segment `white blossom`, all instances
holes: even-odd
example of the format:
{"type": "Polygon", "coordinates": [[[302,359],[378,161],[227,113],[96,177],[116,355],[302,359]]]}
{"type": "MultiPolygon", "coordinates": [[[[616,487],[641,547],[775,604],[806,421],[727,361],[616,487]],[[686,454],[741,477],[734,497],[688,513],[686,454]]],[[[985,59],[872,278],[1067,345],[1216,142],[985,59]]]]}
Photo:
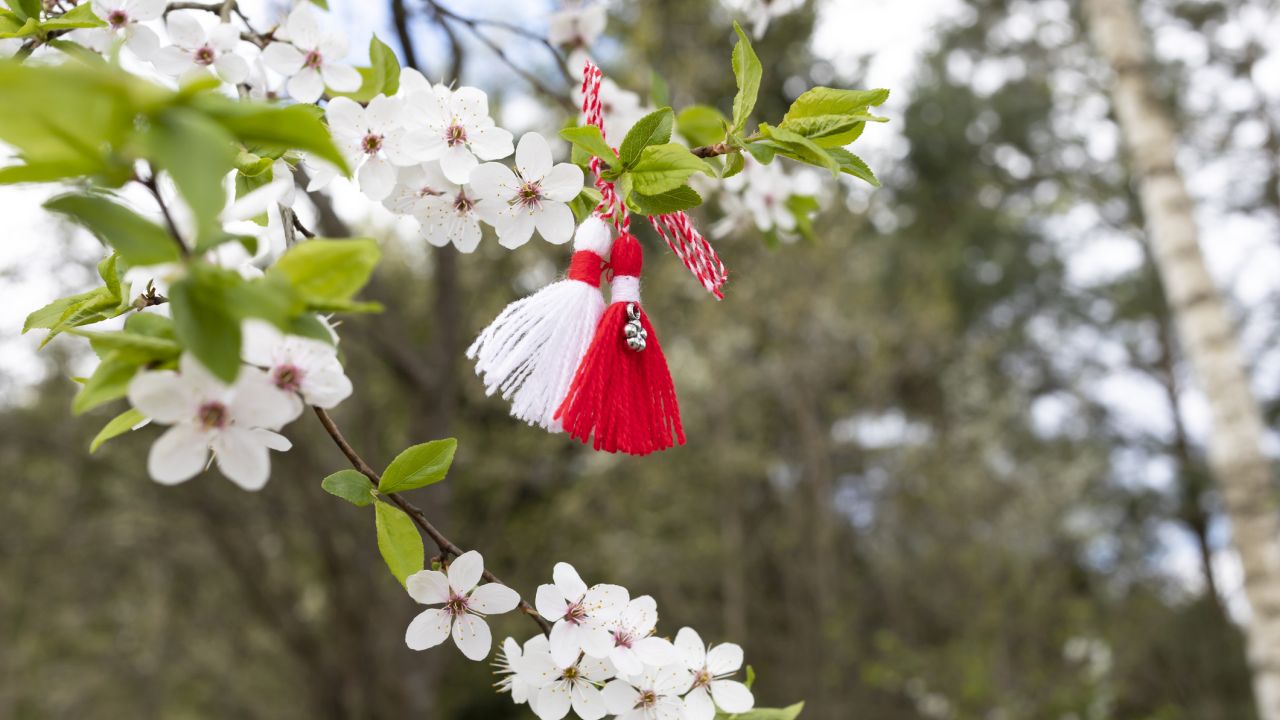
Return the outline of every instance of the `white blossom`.
{"type": "Polygon", "coordinates": [[[69,36],[75,41],[101,53],[108,52],[117,41],[123,41],[124,45],[140,59],[149,59],[159,48],[159,38],[153,30],[139,23],[160,19],[166,4],[165,0],[92,0],[91,6],[94,14],[107,24],[103,27],[77,29],[69,36]]]}
{"type": "Polygon", "coordinates": [[[422,122],[429,132],[424,159],[439,160],[441,169],[448,179],[457,184],[467,183],[479,160],[498,160],[509,156],[513,152],[512,133],[496,126],[489,114],[486,93],[474,87],[462,87],[455,90],[437,87],[428,92],[412,92],[405,98],[417,122],[422,122]]]}
{"type": "Polygon", "coordinates": [[[567,563],[559,562],[553,569],[553,584],[540,585],[535,596],[535,607],[544,618],[554,623],[550,636],[550,650],[553,661],[560,667],[569,667],[581,651],[594,658],[607,658],[614,644],[608,629],[629,601],[629,592],[618,585],[600,584],[588,588],[574,568],[567,563]]]}
{"type": "Polygon", "coordinates": [[[482,203],[479,208],[482,217],[497,230],[500,245],[513,249],[528,242],[535,228],[544,239],[555,244],[561,244],[571,239],[575,226],[573,214],[566,204],[579,194],[584,184],[583,170],[570,163],[553,164],[550,148],[545,139],[537,133],[527,133],[521,139],[516,150],[515,172],[500,163],[486,163],[472,171],[471,186],[482,203]]]}
{"type": "Polygon", "coordinates": [[[448,181],[440,169],[438,163],[432,162],[400,170],[396,187],[384,201],[384,205],[393,212],[414,217],[420,223],[419,233],[430,245],[443,247],[451,243],[462,253],[472,253],[482,238],[480,205],[482,201],[471,188],[448,181]]]}
{"type": "Polygon", "coordinates": [[[273,385],[301,412],[303,403],[327,409],[335,407],[352,393],[353,387],[338,359],[336,346],[317,339],[284,334],[270,324],[260,320],[248,320],[243,325],[242,357],[246,363],[265,369],[273,385]]]}
{"type": "Polygon", "coordinates": [[[135,376],[128,388],[128,400],[140,412],[154,421],[171,427],[153,444],[148,457],[148,470],[153,479],[164,484],[177,484],[193,477],[205,468],[211,449],[222,474],[246,490],[260,489],[269,477],[269,449],[284,451],[292,447],[288,440],[274,431],[296,418],[301,409],[276,391],[266,373],[255,368],[242,367],[234,383],[227,385],[211,374],[189,353],[180,357],[179,370],[144,371],[135,376]]]}
{"type": "Polygon", "coordinates": [[[585,48],[590,46],[603,34],[607,19],[606,8],[602,2],[593,2],[579,6],[567,6],[553,14],[550,19],[547,40],[554,45],[575,48],[585,48]]]}
{"type": "Polygon", "coordinates": [[[524,658],[539,652],[546,652],[548,647],[547,637],[541,633],[527,640],[523,647],[511,637],[505,639],[494,663],[495,673],[501,677],[495,685],[499,693],[509,692],[515,704],[531,703],[531,707],[538,688],[530,685],[526,676],[522,677],[520,673],[521,664],[524,658]]]}
{"type": "Polygon", "coordinates": [[[657,666],[668,664],[677,660],[676,650],[670,641],[653,635],[658,619],[657,605],[653,598],[647,595],[632,599],[622,611],[609,629],[612,643],[608,657],[621,675],[636,675],[641,673],[646,665],[657,666]]]}
{"type": "Polygon", "coordinates": [[[692,686],[684,698],[686,720],[714,720],[717,705],[724,713],[744,713],[755,707],[752,693],[742,682],[726,679],[740,670],[743,662],[743,651],[739,645],[728,643],[707,647],[694,629],[686,627],[677,632],[675,645],[686,668],[693,673],[692,686]]]}
{"type": "Polygon", "coordinates": [[[490,630],[483,616],[510,612],[520,603],[518,593],[500,584],[492,583],[477,586],[483,575],[483,559],[477,551],[469,551],[456,558],[448,568],[447,574],[433,570],[421,570],[406,579],[406,587],[412,598],[423,604],[444,606],[423,611],[408,626],[405,637],[406,645],[413,650],[421,650],[440,645],[451,633],[455,643],[466,658],[478,661],[488,656],[492,642],[490,630]]]}
{"type": "Polygon", "coordinates": [[[390,194],[396,183],[396,166],[405,167],[421,161],[423,155],[424,131],[407,129],[403,123],[404,108],[400,99],[377,95],[365,106],[342,96],[329,101],[326,111],[331,133],[348,163],[357,173],[360,188],[371,200],[380,201],[390,194]]]}
{"type": "Polygon", "coordinates": [[[583,720],[598,720],[606,714],[606,704],[598,686],[615,675],[615,669],[609,661],[590,657],[576,657],[568,663],[558,663],[553,659],[547,642],[533,647],[527,645],[523,656],[516,666],[517,678],[530,689],[529,704],[541,720],[560,720],[566,716],[571,708],[583,720]]]}
{"type": "Polygon", "coordinates": [[[619,720],[684,720],[684,704],[679,696],[690,686],[692,675],[683,665],[674,663],[661,667],[648,667],[642,674],[611,680],[604,688],[603,695],[609,712],[617,715],[619,720]]]}
{"type": "Polygon", "coordinates": [[[239,31],[229,23],[217,23],[207,28],[200,18],[209,14],[196,10],[178,10],[169,14],[166,19],[166,28],[172,45],[162,48],[150,58],[158,70],[171,76],[180,76],[201,67],[212,67],[223,81],[235,84],[245,81],[249,74],[249,63],[234,52],[240,41],[239,31]]]}
{"type": "Polygon", "coordinates": [[[279,36],[287,38],[288,42],[272,42],[263,50],[262,57],[265,64],[273,70],[288,77],[287,88],[291,97],[301,103],[313,103],[323,95],[325,87],[338,92],[353,92],[361,87],[362,79],[356,68],[341,61],[347,53],[347,41],[345,35],[326,31],[321,28],[318,12],[309,2],[300,2],[289,15],[279,36]]]}

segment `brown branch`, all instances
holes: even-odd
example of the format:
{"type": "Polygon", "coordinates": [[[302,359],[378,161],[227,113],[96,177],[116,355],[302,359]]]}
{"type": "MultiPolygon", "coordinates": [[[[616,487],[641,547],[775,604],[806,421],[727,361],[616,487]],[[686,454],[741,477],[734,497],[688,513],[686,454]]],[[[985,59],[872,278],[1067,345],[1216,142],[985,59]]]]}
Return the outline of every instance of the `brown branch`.
{"type": "Polygon", "coordinates": [[[709,158],[728,154],[739,150],[725,142],[722,142],[711,145],[698,147],[691,149],[692,154],[700,158],[709,158]]]}
{"type": "Polygon", "coordinates": [[[191,250],[183,240],[170,213],[169,209],[160,192],[153,168],[147,178],[136,180],[148,189],[155,199],[160,209],[170,236],[178,247],[182,256],[186,258],[191,257],[191,250]]]}
{"type": "MultiPolygon", "coordinates": [[[[420,509],[396,493],[383,495],[407,514],[423,533],[430,537],[444,558],[450,555],[455,557],[460,556],[464,551],[440,532],[428,519],[420,509]]],[[[380,476],[356,451],[345,438],[331,416],[323,408],[313,407],[314,412],[329,435],[354,468],[368,479],[375,488],[379,485],[380,476]]],[[[518,607],[524,613],[533,619],[544,633],[549,634],[551,625],[530,605],[522,599],[518,607]]],[[[482,576],[486,581],[506,585],[499,578],[486,569],[482,576]]]]}

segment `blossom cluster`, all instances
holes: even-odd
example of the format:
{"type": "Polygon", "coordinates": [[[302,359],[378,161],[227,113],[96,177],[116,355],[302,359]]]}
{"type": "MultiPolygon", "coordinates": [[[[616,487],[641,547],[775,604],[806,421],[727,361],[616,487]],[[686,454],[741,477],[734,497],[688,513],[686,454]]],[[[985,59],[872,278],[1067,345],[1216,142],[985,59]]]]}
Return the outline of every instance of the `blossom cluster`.
{"type": "Polygon", "coordinates": [[[263,488],[270,474],[269,450],[288,451],[292,443],[278,431],[301,415],[305,404],[331,409],[352,393],[352,385],[338,360],[336,346],[320,340],[283,334],[263,321],[252,320],[244,322],[242,356],[244,364],[233,383],[223,383],[205,368],[189,353],[182,354],[177,370],[143,370],[131,380],[126,394],[133,407],[152,422],[170,426],[151,447],[147,465],[150,476],[162,484],[177,484],[190,479],[205,469],[211,452],[222,474],[247,491],[263,488]]]}
{"type": "MultiPolygon", "coordinates": [[[[684,627],[673,641],[656,634],[658,615],[656,600],[649,596],[631,597],[627,588],[610,584],[587,585],[571,565],[561,562],[553,568],[553,582],[537,588],[535,611],[552,624],[549,635],[537,635],[522,644],[506,637],[496,663],[500,691],[509,692],[515,704],[527,704],[541,720],[561,720],[572,710],[581,720],[598,720],[610,714],[624,720],[712,720],[718,708],[725,713],[745,713],[755,705],[749,687],[731,678],[743,667],[743,650],[732,642],[707,647],[695,629],[684,627]]],[[[489,656],[493,640],[484,616],[512,611],[520,603],[517,593],[497,583],[479,584],[483,574],[483,559],[473,550],[456,558],[445,571],[422,570],[406,580],[407,592],[419,603],[441,606],[424,610],[407,626],[406,645],[417,651],[440,645],[451,636],[464,657],[479,661],[489,656]]]]}

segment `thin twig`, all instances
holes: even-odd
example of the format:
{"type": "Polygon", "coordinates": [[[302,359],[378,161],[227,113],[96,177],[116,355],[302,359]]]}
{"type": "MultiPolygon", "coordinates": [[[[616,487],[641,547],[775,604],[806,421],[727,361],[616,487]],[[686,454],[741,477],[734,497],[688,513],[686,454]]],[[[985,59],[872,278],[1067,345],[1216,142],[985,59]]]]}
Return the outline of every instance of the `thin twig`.
{"type": "MultiPolygon", "coordinates": [[[[396,493],[382,495],[408,515],[418,528],[430,538],[438,548],[443,560],[451,555],[455,557],[462,555],[464,551],[440,532],[427,518],[423,511],[396,493]]],[[[345,438],[331,416],[321,407],[313,407],[314,412],[331,438],[356,470],[366,477],[375,488],[380,484],[380,476],[356,451],[345,438]]],[[[533,619],[545,634],[549,634],[551,628],[549,623],[530,605],[522,599],[518,607],[524,613],[533,619]]],[[[499,578],[486,569],[482,576],[488,582],[506,585],[499,578]]]]}
{"type": "Polygon", "coordinates": [[[179,232],[159,189],[154,169],[145,179],[138,179],[138,182],[148,189],[155,199],[159,207],[171,237],[179,249],[183,257],[191,257],[191,251],[179,232]]]}

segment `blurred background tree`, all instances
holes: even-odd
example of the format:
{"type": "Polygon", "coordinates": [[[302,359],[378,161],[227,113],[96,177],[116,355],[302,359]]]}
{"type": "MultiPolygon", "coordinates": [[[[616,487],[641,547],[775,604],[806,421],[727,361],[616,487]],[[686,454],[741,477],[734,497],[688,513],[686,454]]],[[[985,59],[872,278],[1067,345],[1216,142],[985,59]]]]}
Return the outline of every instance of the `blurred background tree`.
{"type": "MultiPolygon", "coordinates": [[[[510,254],[488,242],[468,258],[390,241],[375,294],[390,310],[343,327],[349,372],[361,390],[337,413],[374,464],[409,443],[451,433],[460,447],[449,482],[420,491],[416,500],[523,591],[544,582],[554,559],[572,559],[588,580],[617,582],[657,597],[667,629],[696,624],[710,640],[735,638],[758,673],[757,698],[771,706],[806,700],[805,718],[1249,720],[1254,717],[1241,633],[1214,572],[1221,524],[1201,445],[1180,410],[1188,380],[1158,279],[1145,255],[1130,271],[1082,284],[1069,271],[1076,238],[1106,234],[1141,243],[1143,220],[1125,165],[1095,144],[1110,134],[1101,69],[1072,3],[970,0],[944,23],[889,111],[899,140],[879,169],[884,189],[832,194],[815,222],[815,241],[775,247],[746,230],[717,243],[733,274],[724,302],[712,303],[650,235],[646,303],[661,331],[681,398],[689,445],[640,461],[596,454],[513,422],[460,362],[465,342],[505,304],[562,264],[563,250],[539,244],[510,254]],[[1162,388],[1165,433],[1136,428],[1091,388],[1127,372],[1162,388]],[[1170,528],[1195,542],[1200,582],[1169,571],[1170,528]],[[1169,467],[1169,483],[1151,480],[1152,466],[1169,467]]],[[[73,360],[45,352],[53,371],[34,392],[0,410],[0,460],[10,471],[0,518],[0,717],[531,718],[491,691],[489,669],[446,653],[411,653],[400,638],[414,607],[380,564],[367,516],[320,493],[317,482],[342,461],[317,428],[298,424],[296,451],[277,458],[273,481],[255,497],[215,481],[161,489],[139,467],[148,439],[128,436],[87,457],[83,451],[103,416],[67,422],[73,360]]],[[[622,85],[643,92],[662,76],[677,107],[695,101],[726,107],[731,98],[729,10],[713,0],[610,4],[613,47],[604,69],[622,85]]],[[[797,85],[877,86],[863,62],[839,67],[814,56],[809,42],[822,2],[776,20],[756,49],[766,61],[761,116],[780,116],[797,85]]],[[[1205,37],[1207,64],[1253,80],[1236,45],[1221,47],[1213,28],[1269,1],[1144,2],[1156,21],[1205,37]]],[[[1237,142],[1216,123],[1186,118],[1194,153],[1237,142]]],[[[1238,212],[1278,213],[1275,167],[1238,212]]],[[[405,3],[419,45],[437,40],[428,8],[405,3]]],[[[1274,144],[1277,115],[1261,101],[1237,114],[1264,123],[1274,144]]],[[[462,75],[493,58],[461,47],[451,62],[462,75]]],[[[497,618],[494,634],[527,634],[527,620],[497,618]]],[[[1169,64],[1160,77],[1177,88],[1192,70],[1169,64]]]]}

